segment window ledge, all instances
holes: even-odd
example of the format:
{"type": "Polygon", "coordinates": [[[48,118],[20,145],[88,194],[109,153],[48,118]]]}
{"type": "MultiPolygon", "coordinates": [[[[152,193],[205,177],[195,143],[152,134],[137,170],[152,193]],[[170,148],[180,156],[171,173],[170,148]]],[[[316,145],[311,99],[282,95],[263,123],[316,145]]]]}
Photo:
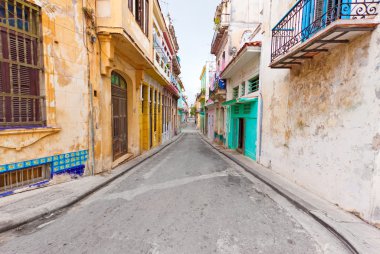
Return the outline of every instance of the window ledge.
{"type": "Polygon", "coordinates": [[[26,128],[10,129],[0,130],[0,147],[10,149],[14,149],[18,151],[35,143],[47,136],[60,132],[62,128],[56,127],[36,127],[34,128],[26,128]]]}

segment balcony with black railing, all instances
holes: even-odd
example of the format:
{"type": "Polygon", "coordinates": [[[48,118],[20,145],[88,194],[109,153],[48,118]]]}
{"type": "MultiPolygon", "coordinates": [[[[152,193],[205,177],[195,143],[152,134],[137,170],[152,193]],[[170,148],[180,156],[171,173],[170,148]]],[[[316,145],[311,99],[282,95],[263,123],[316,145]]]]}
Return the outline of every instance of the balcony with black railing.
{"type": "Polygon", "coordinates": [[[295,65],[299,65],[306,59],[310,59],[318,53],[327,51],[336,45],[349,42],[352,39],[365,32],[374,30],[379,23],[378,14],[380,0],[299,0],[288,12],[285,16],[272,30],[272,39],[271,62],[270,67],[275,68],[290,68],[295,65]]]}

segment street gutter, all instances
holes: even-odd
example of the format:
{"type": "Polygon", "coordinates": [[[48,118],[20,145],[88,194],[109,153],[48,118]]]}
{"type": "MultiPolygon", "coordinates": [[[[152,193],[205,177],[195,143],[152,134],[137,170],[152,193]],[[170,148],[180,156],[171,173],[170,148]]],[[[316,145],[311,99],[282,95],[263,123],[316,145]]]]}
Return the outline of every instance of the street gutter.
{"type": "Polygon", "coordinates": [[[366,252],[359,252],[357,248],[342,234],[338,230],[318,216],[314,214],[312,209],[309,208],[314,206],[310,205],[305,205],[305,201],[298,198],[291,193],[286,190],[269,179],[259,173],[255,170],[240,161],[233,156],[226,152],[220,149],[213,144],[206,138],[202,134],[198,132],[198,133],[202,140],[212,147],[215,150],[228,158],[241,167],[246,171],[267,185],[280,195],[286,199],[298,209],[302,210],[325,228],[331,232],[335,237],[339,239],[350,252],[355,254],[364,253],[366,252]]]}

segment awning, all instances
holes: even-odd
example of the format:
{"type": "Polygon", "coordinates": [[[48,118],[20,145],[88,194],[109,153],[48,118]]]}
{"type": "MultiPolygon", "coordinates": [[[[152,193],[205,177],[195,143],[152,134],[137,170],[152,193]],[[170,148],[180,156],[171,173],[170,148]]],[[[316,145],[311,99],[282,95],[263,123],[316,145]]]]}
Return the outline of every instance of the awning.
{"type": "Polygon", "coordinates": [[[251,98],[239,98],[237,103],[241,103],[241,104],[245,103],[249,103],[252,102],[257,101],[257,98],[255,97],[251,98]]]}
{"type": "Polygon", "coordinates": [[[224,106],[230,106],[236,104],[240,104],[249,103],[257,101],[257,98],[255,97],[251,98],[240,98],[227,101],[221,104],[224,106]]]}

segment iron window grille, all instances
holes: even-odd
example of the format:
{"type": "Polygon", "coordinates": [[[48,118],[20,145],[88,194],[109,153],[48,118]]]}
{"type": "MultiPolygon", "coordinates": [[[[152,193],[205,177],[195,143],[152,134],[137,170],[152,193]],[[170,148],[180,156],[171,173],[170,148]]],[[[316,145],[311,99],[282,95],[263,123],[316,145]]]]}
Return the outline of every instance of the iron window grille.
{"type": "Polygon", "coordinates": [[[41,165],[43,166],[32,167],[4,173],[0,174],[0,192],[9,191],[18,188],[31,185],[42,181],[50,179],[50,174],[49,165],[41,165]]]}
{"type": "Polygon", "coordinates": [[[22,0],[0,0],[0,128],[5,128],[29,126],[42,126],[46,124],[45,117],[45,97],[40,95],[40,90],[42,71],[41,51],[40,8],[22,0]]]}
{"type": "Polygon", "coordinates": [[[234,88],[233,89],[233,99],[234,99],[238,98],[239,94],[239,86],[238,86],[234,88]]]}
{"type": "Polygon", "coordinates": [[[241,85],[241,96],[244,96],[245,95],[246,85],[244,81],[241,85]]]}
{"type": "Polygon", "coordinates": [[[259,76],[256,77],[251,79],[250,79],[248,83],[248,92],[251,93],[255,92],[259,90],[259,76]]]}

